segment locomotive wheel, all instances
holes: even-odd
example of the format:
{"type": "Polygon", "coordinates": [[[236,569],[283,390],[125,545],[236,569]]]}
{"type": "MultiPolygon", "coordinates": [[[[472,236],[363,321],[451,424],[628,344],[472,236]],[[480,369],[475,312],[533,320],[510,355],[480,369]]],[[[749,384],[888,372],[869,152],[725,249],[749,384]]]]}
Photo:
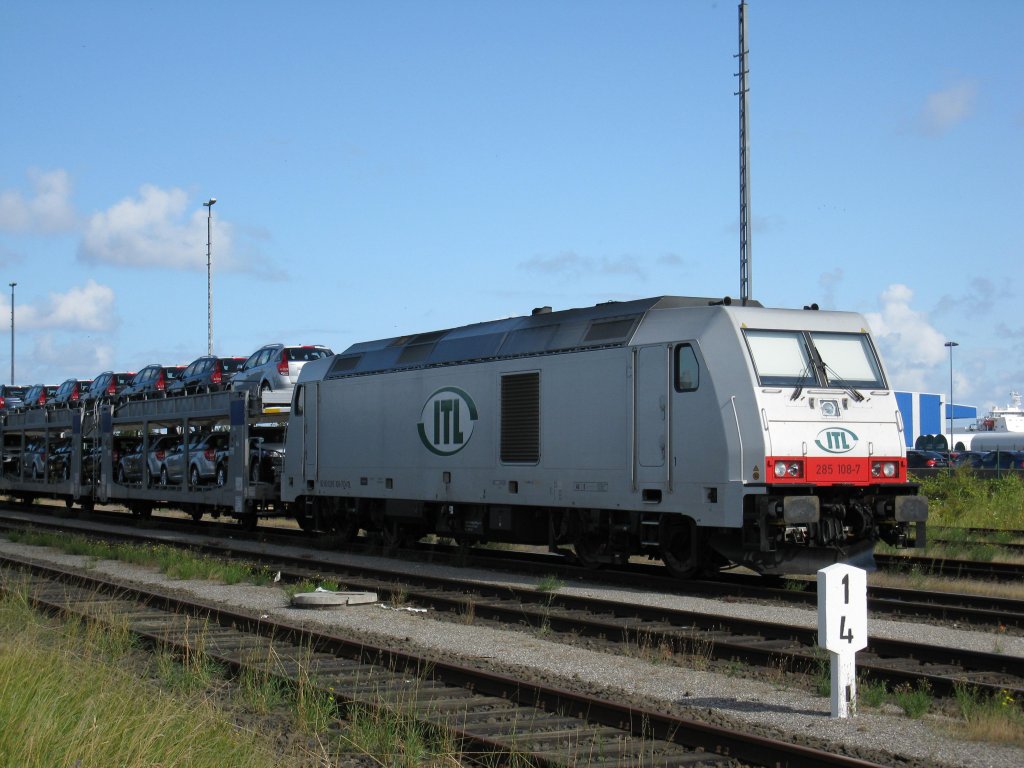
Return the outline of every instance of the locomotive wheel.
{"type": "Polygon", "coordinates": [[[587,568],[596,569],[612,561],[609,545],[609,536],[607,527],[599,523],[595,516],[582,512],[576,511],[573,515],[571,522],[573,531],[572,544],[577,558],[581,565],[587,568]]]}
{"type": "Polygon", "coordinates": [[[359,533],[360,527],[359,520],[354,510],[347,513],[342,513],[341,517],[338,519],[335,531],[338,538],[341,542],[348,543],[353,541],[359,533]]]}
{"type": "Polygon", "coordinates": [[[694,520],[685,517],[673,518],[662,518],[661,529],[661,558],[671,574],[676,578],[685,579],[691,578],[701,570],[702,564],[699,545],[699,538],[694,520]]]}
{"type": "Polygon", "coordinates": [[[607,553],[607,541],[598,534],[583,534],[573,541],[573,547],[580,564],[589,569],[596,569],[601,567],[609,561],[607,553]]]}

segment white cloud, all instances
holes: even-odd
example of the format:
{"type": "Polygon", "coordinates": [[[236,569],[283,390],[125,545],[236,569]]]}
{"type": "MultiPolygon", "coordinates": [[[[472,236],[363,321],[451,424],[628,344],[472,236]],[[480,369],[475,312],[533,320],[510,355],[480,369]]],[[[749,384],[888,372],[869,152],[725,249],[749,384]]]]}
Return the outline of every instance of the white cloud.
{"type": "Polygon", "coordinates": [[[32,383],[43,382],[50,384],[59,384],[67,378],[73,377],[87,379],[103,371],[111,369],[114,357],[114,349],[108,344],[83,344],[77,341],[61,343],[52,332],[35,334],[31,354],[18,356],[16,371],[23,371],[16,375],[19,381],[32,383]]]}
{"type": "Polygon", "coordinates": [[[48,172],[32,169],[27,173],[32,189],[32,194],[26,197],[21,191],[11,190],[0,191],[0,230],[11,232],[46,233],[64,232],[76,227],[76,216],[70,203],[71,181],[66,171],[60,169],[48,172]]]}
{"type": "Polygon", "coordinates": [[[973,81],[962,80],[944,89],[929,94],[919,116],[920,127],[927,135],[940,135],[972,115],[977,93],[977,87],[973,81]]]}
{"type": "Polygon", "coordinates": [[[931,325],[926,315],[912,308],[913,291],[903,284],[892,284],[880,296],[882,312],[865,314],[880,347],[893,385],[899,390],[929,391],[929,383],[935,380],[935,368],[946,361],[947,351],[944,345],[947,338],[931,325]]]}
{"type": "MultiPolygon", "coordinates": [[[[207,212],[202,206],[188,214],[189,197],[183,190],[176,188],[165,190],[153,185],[143,185],[136,198],[125,198],[106,211],[94,214],[89,219],[79,250],[79,258],[85,261],[127,266],[154,267],[189,270],[206,269],[207,237],[207,212]]],[[[230,269],[234,267],[232,260],[232,231],[231,226],[214,215],[212,221],[212,241],[213,264],[216,269],[230,269]]]]}
{"type": "MultiPolygon", "coordinates": [[[[110,331],[117,327],[120,321],[114,310],[114,292],[110,287],[99,284],[90,279],[82,287],[73,287],[65,293],[50,293],[47,301],[41,305],[17,305],[15,316],[17,330],[32,330],[49,329],[75,332],[92,331],[110,331]]],[[[9,300],[6,304],[6,313],[10,312],[9,300]]]]}

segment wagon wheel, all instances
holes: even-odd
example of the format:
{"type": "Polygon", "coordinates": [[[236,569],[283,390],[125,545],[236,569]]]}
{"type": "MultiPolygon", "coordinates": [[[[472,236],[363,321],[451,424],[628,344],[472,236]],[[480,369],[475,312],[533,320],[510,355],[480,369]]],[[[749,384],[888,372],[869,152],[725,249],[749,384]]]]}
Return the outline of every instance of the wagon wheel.
{"type": "Polygon", "coordinates": [[[132,515],[141,519],[146,519],[152,517],[152,505],[147,502],[139,502],[129,507],[132,515]]]}
{"type": "Polygon", "coordinates": [[[675,578],[690,579],[701,570],[703,563],[700,551],[698,535],[695,522],[690,518],[680,516],[663,517],[661,524],[661,558],[669,571],[675,578]]]}

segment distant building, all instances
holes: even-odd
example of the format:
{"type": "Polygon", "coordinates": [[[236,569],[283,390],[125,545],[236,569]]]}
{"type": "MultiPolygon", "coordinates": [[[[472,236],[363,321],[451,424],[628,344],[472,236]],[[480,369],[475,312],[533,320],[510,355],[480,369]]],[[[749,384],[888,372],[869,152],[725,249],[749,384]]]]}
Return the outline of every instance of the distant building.
{"type": "MultiPolygon", "coordinates": [[[[918,438],[943,436],[942,444],[943,450],[948,443],[949,427],[949,411],[945,395],[940,394],[896,391],[895,395],[903,422],[906,448],[914,448],[918,443],[918,438]]],[[[963,426],[958,427],[957,422],[966,419],[977,421],[977,409],[973,406],[955,404],[953,408],[954,434],[963,431],[963,426]]],[[[958,440],[954,439],[954,449],[958,440]]]]}

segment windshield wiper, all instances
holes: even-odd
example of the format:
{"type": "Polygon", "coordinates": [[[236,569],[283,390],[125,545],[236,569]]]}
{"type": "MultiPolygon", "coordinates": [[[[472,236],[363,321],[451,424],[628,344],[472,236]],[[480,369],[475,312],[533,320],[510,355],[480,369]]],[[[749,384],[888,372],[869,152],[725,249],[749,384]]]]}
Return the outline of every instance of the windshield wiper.
{"type": "Polygon", "coordinates": [[[804,367],[799,374],[799,380],[790,399],[795,400],[799,398],[803,391],[805,378],[811,373],[815,364],[813,355],[810,353],[805,344],[805,352],[807,352],[808,360],[804,367]]]}
{"type": "Polygon", "coordinates": [[[863,394],[858,391],[855,387],[844,379],[833,369],[822,360],[821,363],[826,374],[825,378],[829,384],[833,383],[837,384],[847,391],[855,401],[859,402],[865,399],[863,394]]]}

